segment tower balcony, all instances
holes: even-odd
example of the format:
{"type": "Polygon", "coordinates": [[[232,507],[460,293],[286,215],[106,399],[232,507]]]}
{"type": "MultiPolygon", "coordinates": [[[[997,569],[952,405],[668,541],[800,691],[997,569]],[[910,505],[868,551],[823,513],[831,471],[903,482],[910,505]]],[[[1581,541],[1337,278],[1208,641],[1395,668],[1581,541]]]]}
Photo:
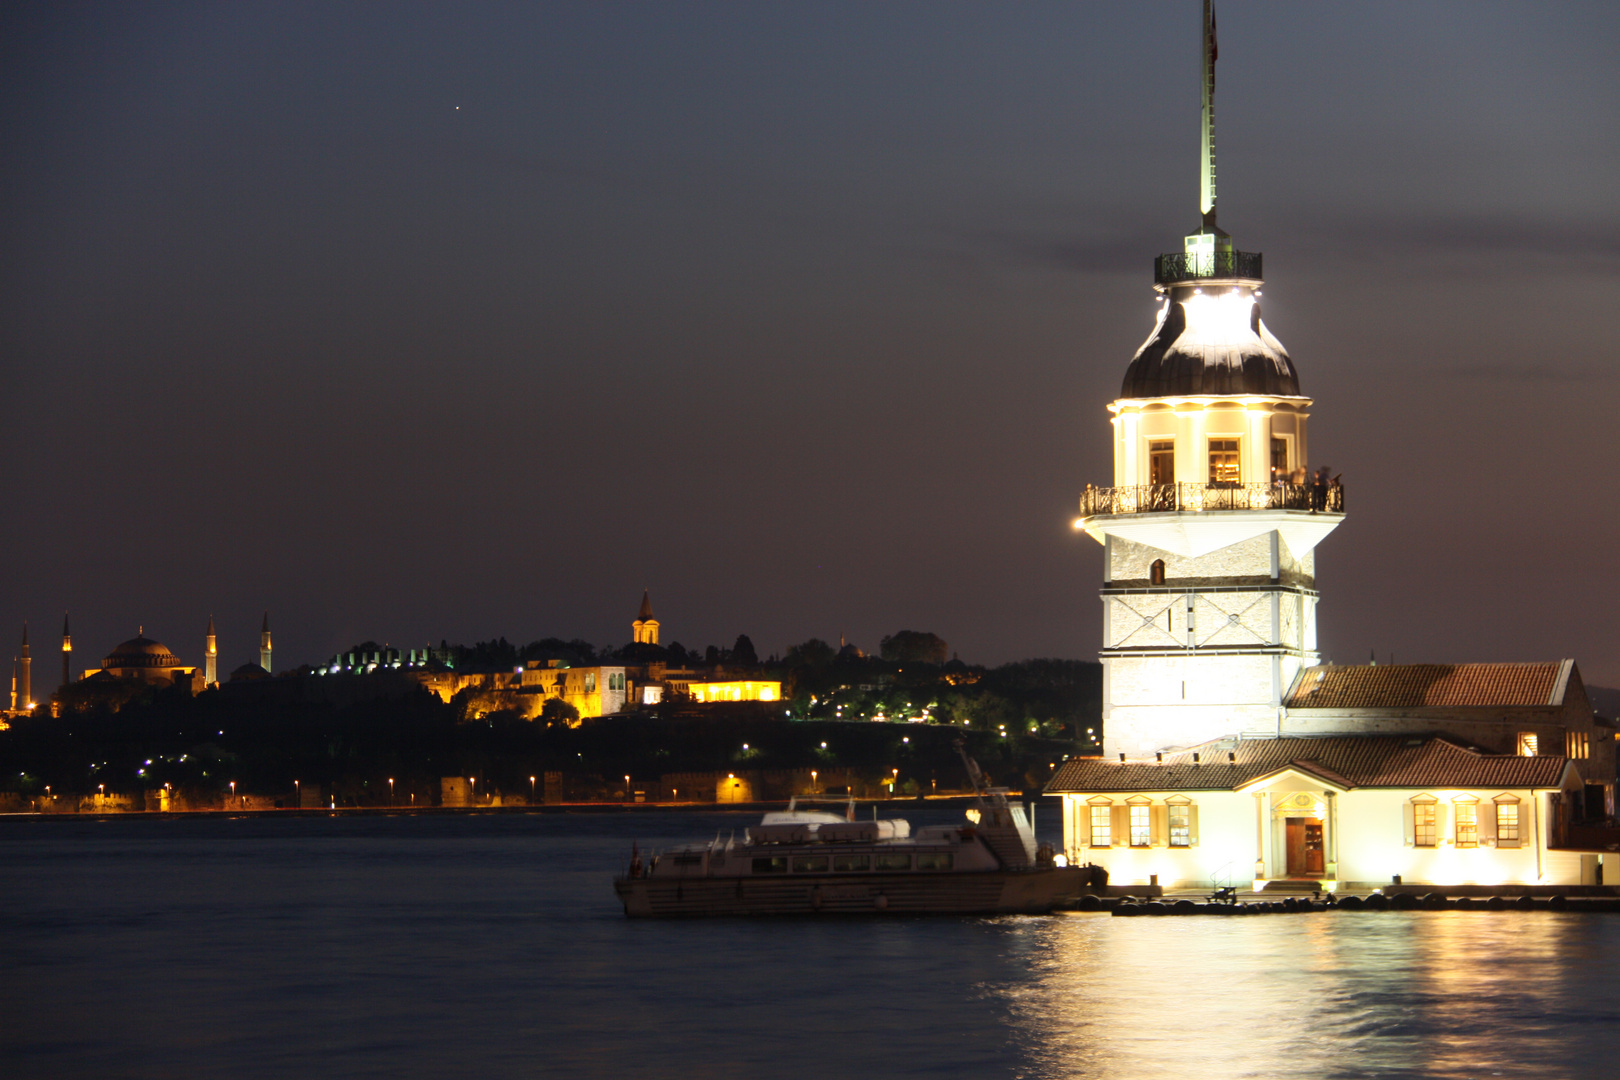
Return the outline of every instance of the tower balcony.
{"type": "Polygon", "coordinates": [[[1210,280],[1233,279],[1263,281],[1261,253],[1243,252],[1228,248],[1224,249],[1165,253],[1155,259],[1154,281],[1156,286],[1166,286],[1210,280]]]}
{"type": "Polygon", "coordinates": [[[1280,483],[1266,484],[1212,484],[1184,483],[1111,487],[1089,487],[1081,494],[1079,510],[1082,520],[1092,516],[1159,513],[1286,510],[1336,514],[1345,513],[1344,486],[1335,482],[1325,485],[1280,483]]]}

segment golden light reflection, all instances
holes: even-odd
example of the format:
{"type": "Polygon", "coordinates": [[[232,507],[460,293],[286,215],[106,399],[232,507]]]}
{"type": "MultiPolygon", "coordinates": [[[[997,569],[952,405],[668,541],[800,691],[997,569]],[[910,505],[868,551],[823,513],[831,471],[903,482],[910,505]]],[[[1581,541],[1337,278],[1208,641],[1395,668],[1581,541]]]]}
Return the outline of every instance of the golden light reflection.
{"type": "Polygon", "coordinates": [[[1027,1076],[1130,1080],[1327,1076],[1518,1077],[1585,1074],[1569,1064],[1581,1045],[1569,1028],[1546,1022],[1587,999],[1594,971],[1580,972],[1577,917],[1547,913],[1451,911],[1446,912],[1273,914],[1238,917],[1071,915],[1028,923],[1039,940],[1030,981],[1004,988],[1008,1008],[1029,1059],[1027,1076]]]}

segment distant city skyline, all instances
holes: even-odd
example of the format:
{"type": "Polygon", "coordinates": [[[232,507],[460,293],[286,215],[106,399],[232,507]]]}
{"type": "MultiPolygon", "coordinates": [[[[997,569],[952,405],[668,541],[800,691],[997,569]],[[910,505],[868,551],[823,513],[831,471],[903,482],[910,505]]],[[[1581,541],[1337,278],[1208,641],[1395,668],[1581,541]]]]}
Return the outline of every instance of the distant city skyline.
{"type": "MultiPolygon", "coordinates": [[[[212,614],[222,674],[254,659],[268,608],[283,671],[368,639],[397,645],[561,637],[624,645],[642,588],[650,588],[664,640],[699,648],[749,634],[763,657],[811,636],[868,647],[901,628],[935,632],[970,662],[1097,655],[1102,548],[1070,528],[1080,490],[1111,479],[1106,407],[1153,322],[1151,261],[1198,224],[1197,0],[1146,5],[295,6],[125,8],[7,5],[0,22],[0,357],[8,409],[0,630],[15,645],[30,622],[36,699],[54,687],[56,623],[69,611],[82,669],[141,626],[197,665],[212,614]]],[[[1319,551],[1320,649],[1336,663],[1576,660],[1589,683],[1620,686],[1619,582],[1605,562],[1620,515],[1604,484],[1620,390],[1620,354],[1599,327],[1620,282],[1620,83],[1613,78],[1620,9],[1601,3],[1233,3],[1220,6],[1220,222],[1243,250],[1265,252],[1265,321],[1288,346],[1312,409],[1311,462],[1344,474],[1347,519],[1319,551]]]]}

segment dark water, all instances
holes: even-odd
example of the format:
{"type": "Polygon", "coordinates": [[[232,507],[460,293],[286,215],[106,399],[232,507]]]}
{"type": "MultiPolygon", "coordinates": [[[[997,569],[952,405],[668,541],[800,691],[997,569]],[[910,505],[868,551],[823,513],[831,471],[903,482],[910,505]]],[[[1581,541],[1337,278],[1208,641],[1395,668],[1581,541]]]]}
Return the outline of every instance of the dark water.
{"type": "Polygon", "coordinates": [[[608,884],[634,838],[660,845],[748,825],[753,815],[655,813],[456,818],[0,821],[0,1077],[39,1077],[868,1077],[1620,1077],[1620,916],[1502,912],[1347,913],[1227,919],[1118,919],[1095,915],[922,920],[627,922],[608,884]]]}

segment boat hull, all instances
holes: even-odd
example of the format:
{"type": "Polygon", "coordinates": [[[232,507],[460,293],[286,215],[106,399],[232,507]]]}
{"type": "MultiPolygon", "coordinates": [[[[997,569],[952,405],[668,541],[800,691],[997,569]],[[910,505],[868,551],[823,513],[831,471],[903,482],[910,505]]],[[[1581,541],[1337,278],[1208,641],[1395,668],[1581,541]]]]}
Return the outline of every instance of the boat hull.
{"type": "Polygon", "coordinates": [[[1045,913],[1081,892],[1087,876],[1078,868],[1046,868],[1021,871],[988,871],[771,877],[708,877],[704,876],[615,878],[615,888],[629,917],[697,917],[786,915],[874,915],[1045,913]]]}

